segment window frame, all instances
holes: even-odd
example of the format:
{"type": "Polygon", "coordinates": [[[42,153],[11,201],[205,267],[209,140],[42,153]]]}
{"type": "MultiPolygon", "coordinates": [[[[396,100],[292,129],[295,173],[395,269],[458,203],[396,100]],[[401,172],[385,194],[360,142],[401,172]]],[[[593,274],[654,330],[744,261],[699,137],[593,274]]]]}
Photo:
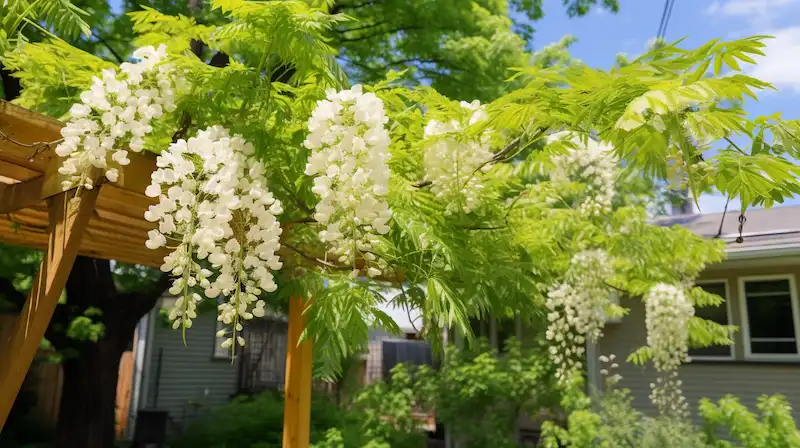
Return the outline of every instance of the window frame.
{"type": "MultiPolygon", "coordinates": [[[[725,298],[725,303],[728,325],[733,325],[733,317],[731,305],[731,298],[729,280],[728,278],[712,278],[710,279],[705,279],[695,282],[695,286],[702,288],[705,285],[722,283],[724,286],[725,298]]],[[[731,335],[732,344],[729,345],[729,353],[727,356],[721,355],[705,355],[695,356],[689,355],[692,361],[733,361],[736,359],[735,354],[735,334],[731,335]]]]}
{"type": "Polygon", "coordinates": [[[217,337],[216,333],[223,328],[224,328],[225,324],[215,318],[212,336],[212,344],[211,361],[231,361],[231,352],[230,348],[223,349],[227,352],[224,356],[216,352],[219,349],[221,349],[220,343],[221,343],[220,339],[224,340],[224,338],[217,337]]]}
{"type": "Polygon", "coordinates": [[[786,361],[796,361],[800,360],[800,307],[798,303],[795,275],[790,273],[783,274],[742,276],[738,278],[740,308],[742,323],[742,332],[745,360],[786,361]],[[788,280],[789,284],[790,306],[791,306],[797,351],[797,354],[759,353],[752,353],[752,344],[750,336],[749,323],[749,317],[747,307],[747,298],[745,286],[748,281],[752,282],[757,281],[768,281],[770,280],[788,280]]]}

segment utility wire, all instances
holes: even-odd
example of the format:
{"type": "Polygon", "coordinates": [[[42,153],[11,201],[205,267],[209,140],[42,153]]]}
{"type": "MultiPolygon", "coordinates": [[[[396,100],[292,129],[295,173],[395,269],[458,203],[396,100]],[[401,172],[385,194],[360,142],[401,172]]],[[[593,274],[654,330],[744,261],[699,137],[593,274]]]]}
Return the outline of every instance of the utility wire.
{"type": "Polygon", "coordinates": [[[672,12],[674,6],[675,0],[665,0],[664,8],[662,14],[659,26],[657,33],[657,38],[664,39],[666,34],[667,29],[672,12]]]}

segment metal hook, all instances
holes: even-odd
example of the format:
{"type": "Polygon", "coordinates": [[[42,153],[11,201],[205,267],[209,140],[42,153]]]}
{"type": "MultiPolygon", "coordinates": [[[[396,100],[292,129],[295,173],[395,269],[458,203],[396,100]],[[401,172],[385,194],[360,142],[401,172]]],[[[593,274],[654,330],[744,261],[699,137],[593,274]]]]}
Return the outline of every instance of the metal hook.
{"type": "Polygon", "coordinates": [[[744,239],[742,235],[743,233],[743,227],[747,220],[743,212],[739,217],[739,225],[738,229],[739,231],[739,235],[736,239],[735,241],[740,244],[744,242],[744,239]]]}

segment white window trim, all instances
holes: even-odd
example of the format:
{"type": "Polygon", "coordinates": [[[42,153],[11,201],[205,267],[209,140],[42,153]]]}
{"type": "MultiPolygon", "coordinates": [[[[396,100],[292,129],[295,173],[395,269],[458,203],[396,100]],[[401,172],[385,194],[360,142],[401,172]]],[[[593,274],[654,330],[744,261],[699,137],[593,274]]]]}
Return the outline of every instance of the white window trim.
{"type": "MultiPolygon", "coordinates": [[[[215,335],[221,329],[226,327],[222,322],[215,319],[215,322],[212,337],[213,338],[212,355],[211,353],[212,360],[231,360],[231,349],[229,348],[225,349],[225,355],[221,355],[216,351],[222,347],[218,347],[225,338],[220,338],[215,335]]],[[[238,355],[238,349],[237,352],[238,355]]]]}
{"type": "MultiPolygon", "coordinates": [[[[731,302],[729,282],[727,278],[720,278],[718,279],[704,279],[695,283],[695,286],[701,287],[704,285],[715,284],[724,283],[725,302],[728,325],[733,325],[733,318],[731,306],[731,302]]],[[[691,356],[691,360],[706,361],[719,361],[723,360],[727,361],[731,361],[735,360],[735,341],[733,335],[731,335],[732,344],[729,347],[729,355],[727,356],[720,355],[720,356],[709,355],[703,356],[691,356]]]]}
{"type": "Polygon", "coordinates": [[[798,303],[797,292],[794,274],[775,274],[777,275],[744,276],[738,278],[740,309],[742,320],[742,331],[744,350],[746,360],[795,361],[800,360],[800,312],[798,303]],[[792,310],[796,342],[798,354],[752,354],[749,330],[749,318],[747,310],[747,303],[745,287],[745,283],[749,281],[764,281],[766,280],[788,280],[789,284],[790,302],[792,310]]]}

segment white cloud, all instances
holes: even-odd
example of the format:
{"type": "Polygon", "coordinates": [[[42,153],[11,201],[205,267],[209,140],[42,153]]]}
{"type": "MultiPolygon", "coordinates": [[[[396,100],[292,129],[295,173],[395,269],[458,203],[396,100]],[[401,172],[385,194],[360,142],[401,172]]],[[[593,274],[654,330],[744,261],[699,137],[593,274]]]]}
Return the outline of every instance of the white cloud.
{"type": "Polygon", "coordinates": [[[707,14],[743,18],[754,25],[769,26],[773,20],[781,17],[786,13],[785,9],[790,6],[799,5],[800,1],[796,0],[715,0],[706,10],[707,14]]]}
{"type": "Polygon", "coordinates": [[[766,41],[767,46],[765,50],[766,56],[757,58],[757,65],[748,71],[749,75],[774,84],[778,88],[800,93],[800,54],[800,26],[796,26],[763,33],[776,37],[766,41]]]}

